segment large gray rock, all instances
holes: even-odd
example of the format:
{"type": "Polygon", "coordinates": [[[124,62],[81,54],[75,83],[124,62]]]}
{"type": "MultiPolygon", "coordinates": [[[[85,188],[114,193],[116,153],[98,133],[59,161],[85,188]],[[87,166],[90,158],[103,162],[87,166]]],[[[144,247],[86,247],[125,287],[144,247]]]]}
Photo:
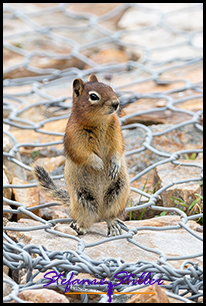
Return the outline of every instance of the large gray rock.
{"type": "MultiPolygon", "coordinates": [[[[166,256],[171,257],[190,255],[200,253],[203,248],[201,241],[190,234],[183,228],[176,230],[156,230],[139,230],[137,234],[134,235],[133,240],[138,243],[146,247],[163,252],[166,256]]],[[[144,260],[152,262],[156,262],[159,258],[158,254],[147,251],[131,243],[126,239],[118,239],[97,245],[94,247],[89,247],[84,250],[85,254],[96,260],[101,260],[110,257],[123,259],[125,262],[134,263],[140,260],[144,260]]],[[[9,236],[16,241],[28,244],[43,245],[46,249],[51,251],[58,250],[64,251],[67,250],[77,250],[78,242],[72,239],[66,238],[47,232],[43,229],[39,230],[29,231],[6,231],[9,236]]],[[[162,216],[148,220],[134,221],[126,221],[125,223],[129,229],[132,229],[144,226],[154,226],[158,228],[165,226],[173,226],[178,225],[180,218],[179,216],[162,216]]],[[[94,243],[106,239],[107,227],[105,222],[93,224],[89,232],[81,237],[85,244],[94,243]]],[[[42,223],[29,219],[21,219],[17,222],[8,222],[5,226],[15,228],[19,227],[23,228],[42,225],[42,223]]],[[[195,230],[200,226],[194,221],[191,220],[186,223],[191,229],[195,230]]],[[[171,261],[171,263],[175,268],[179,268],[180,263],[184,261],[178,260],[180,261],[171,261]]],[[[202,266],[202,257],[199,257],[194,260],[202,266]]],[[[66,232],[65,228],[70,226],[65,224],[64,227],[64,232],[66,232]]],[[[196,232],[200,237],[203,233],[196,232]]]]}
{"type": "MultiPolygon", "coordinates": [[[[167,189],[160,194],[162,201],[164,207],[176,207],[181,209],[189,214],[192,213],[192,214],[201,212],[201,199],[197,200],[197,205],[188,211],[188,207],[191,205],[194,200],[198,199],[199,195],[201,196],[203,192],[202,184],[198,181],[193,181],[181,184],[176,184],[167,189]]],[[[156,167],[154,173],[154,186],[156,186],[156,190],[161,188],[173,182],[176,182],[190,178],[196,179],[200,178],[201,172],[201,168],[197,167],[189,167],[181,165],[176,165],[169,163],[166,165],[164,164],[156,167]]],[[[203,163],[202,154],[194,160],[183,160],[184,163],[192,163],[202,165],[203,163]]]]}

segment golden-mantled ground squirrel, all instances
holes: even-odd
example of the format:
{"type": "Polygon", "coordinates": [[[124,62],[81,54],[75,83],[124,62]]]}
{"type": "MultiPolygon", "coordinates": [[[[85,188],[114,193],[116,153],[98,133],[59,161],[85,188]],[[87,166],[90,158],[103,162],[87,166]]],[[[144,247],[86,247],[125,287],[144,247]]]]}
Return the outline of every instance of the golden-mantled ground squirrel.
{"type": "Polygon", "coordinates": [[[71,225],[79,234],[85,233],[95,221],[106,221],[108,228],[108,235],[116,235],[121,234],[121,228],[119,223],[123,222],[117,218],[124,210],[129,200],[130,187],[124,155],[124,148],[121,129],[116,112],[119,106],[119,100],[111,87],[98,81],[97,77],[92,73],[89,78],[89,82],[84,83],[80,78],[73,81],[73,104],[71,114],[67,124],[64,139],[64,148],[66,157],[64,175],[66,184],[68,191],[62,189],[57,186],[46,171],[36,163],[33,169],[33,173],[40,186],[48,196],[52,197],[55,200],[70,205],[71,216],[74,220],[71,225]]]}

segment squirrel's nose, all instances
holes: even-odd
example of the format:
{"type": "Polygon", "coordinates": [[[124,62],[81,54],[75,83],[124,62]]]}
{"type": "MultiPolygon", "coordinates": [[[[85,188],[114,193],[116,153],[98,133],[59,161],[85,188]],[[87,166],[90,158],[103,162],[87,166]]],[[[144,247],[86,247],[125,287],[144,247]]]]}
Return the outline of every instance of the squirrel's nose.
{"type": "Polygon", "coordinates": [[[112,101],[112,105],[115,110],[117,110],[118,107],[120,103],[118,99],[116,99],[112,101]]]}

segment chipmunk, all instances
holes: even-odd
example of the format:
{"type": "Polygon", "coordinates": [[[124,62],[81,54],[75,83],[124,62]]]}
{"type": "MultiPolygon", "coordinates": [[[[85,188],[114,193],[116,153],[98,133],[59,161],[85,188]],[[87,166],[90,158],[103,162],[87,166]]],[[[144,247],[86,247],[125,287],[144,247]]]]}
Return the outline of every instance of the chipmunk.
{"type": "Polygon", "coordinates": [[[130,189],[129,178],[127,173],[124,155],[124,147],[120,124],[116,112],[120,103],[116,95],[111,87],[98,81],[97,77],[92,73],[89,78],[89,82],[85,83],[82,79],[78,78],[73,81],[73,100],[72,111],[66,127],[64,138],[64,149],[66,158],[65,162],[64,175],[68,192],[58,187],[51,178],[44,168],[34,164],[33,173],[40,186],[45,192],[49,196],[56,200],[65,204],[70,205],[70,211],[73,222],[69,225],[76,230],[78,234],[84,234],[90,227],[94,223],[100,221],[106,221],[108,228],[108,236],[113,235],[118,235],[122,233],[120,225],[123,222],[117,218],[124,210],[129,200],[130,189]]]}

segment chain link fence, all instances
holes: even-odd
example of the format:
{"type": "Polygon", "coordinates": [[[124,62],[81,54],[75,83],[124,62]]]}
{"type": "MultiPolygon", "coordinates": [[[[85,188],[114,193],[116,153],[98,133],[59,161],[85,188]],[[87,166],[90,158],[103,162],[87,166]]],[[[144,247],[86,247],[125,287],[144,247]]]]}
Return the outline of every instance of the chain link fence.
{"type": "MultiPolygon", "coordinates": [[[[193,15],[202,17],[202,4],[179,4],[172,9],[167,7],[163,11],[157,3],[153,5],[132,3],[110,4],[109,9],[102,8],[102,13],[97,12],[94,4],[90,11],[83,11],[84,4],[78,4],[76,11],[71,4],[64,3],[52,4],[39,4],[40,8],[34,10],[32,4],[8,4],[4,5],[4,50],[8,60],[4,72],[4,118],[5,128],[4,133],[13,144],[9,151],[3,151],[4,159],[30,173],[32,167],[21,158],[21,148],[40,148],[61,145],[63,133],[44,129],[45,124],[69,118],[71,107],[71,94],[57,95],[53,94],[53,88],[68,89],[74,78],[78,77],[87,80],[89,74],[94,73],[106,82],[112,82],[114,75],[118,84],[113,86],[123,108],[141,99],[163,101],[165,103],[159,107],[131,113],[121,116],[120,121],[123,131],[133,129],[142,130],[144,134],[141,147],[126,151],[126,156],[138,157],[140,153],[148,150],[158,158],[145,168],[137,171],[131,179],[131,184],[158,166],[171,164],[202,169],[202,165],[194,160],[184,162],[180,159],[184,154],[203,153],[200,147],[171,152],[155,148],[153,142],[157,137],[190,125],[194,132],[202,132],[202,110],[196,111],[177,107],[183,102],[202,98],[202,83],[182,76],[170,77],[172,72],[187,69],[191,71],[202,65],[202,29],[197,25],[196,29],[178,28],[178,20],[186,18],[189,27],[188,18],[193,15]],[[169,125],[161,131],[153,131],[150,125],[142,123],[131,123],[133,118],[156,113],[160,115],[168,110],[172,114],[186,114],[188,119],[169,125]],[[19,142],[12,132],[12,127],[20,130],[34,131],[40,135],[51,135],[51,141],[43,143],[39,141],[19,142]],[[126,54],[124,60],[114,59],[104,63],[93,55],[104,51],[105,45],[109,49],[120,50],[126,54]],[[55,110],[52,116],[43,119],[24,117],[24,113],[44,105],[46,111],[55,110]],[[171,89],[162,91],[139,92],[137,88],[151,81],[160,86],[174,85],[171,89]],[[130,12],[130,27],[124,28],[122,16],[130,12]],[[141,23],[141,15],[147,15],[148,24],[141,23]],[[15,26],[7,33],[10,24],[15,26]],[[57,140],[53,138],[57,136],[62,136],[57,140]],[[181,97],[182,92],[188,95],[181,97]]],[[[80,272],[103,278],[107,277],[116,285],[114,275],[119,271],[126,271],[140,276],[144,272],[150,271],[152,278],[160,278],[165,281],[164,287],[168,296],[175,297],[185,302],[196,301],[202,296],[203,284],[203,269],[195,262],[195,258],[202,256],[202,252],[186,256],[169,257],[162,251],[144,246],[133,239],[141,230],[164,231],[177,230],[182,228],[195,238],[202,241],[202,237],[188,226],[188,221],[202,217],[202,213],[187,216],[185,212],[176,207],[162,207],[157,204],[161,194],[172,186],[202,181],[202,171],[199,177],[186,177],[163,186],[152,194],[131,186],[131,191],[148,199],[146,203],[125,208],[127,212],[134,211],[148,207],[152,210],[171,212],[179,215],[179,225],[163,227],[144,226],[133,229],[122,227],[127,232],[120,237],[111,237],[86,245],[80,237],[58,232],[52,229],[58,223],[70,221],[72,219],[62,219],[46,220],[33,213],[34,210],[56,205],[55,201],[29,208],[24,204],[5,197],[2,200],[12,207],[4,209],[4,213],[17,214],[23,213],[42,224],[26,228],[5,226],[3,246],[4,264],[13,270],[26,269],[26,284],[18,284],[4,278],[4,282],[11,283],[12,291],[4,301],[25,302],[17,296],[19,292],[30,289],[44,288],[45,280],[41,279],[36,283],[32,280],[40,273],[52,269],[58,273],[64,272],[68,279],[72,272],[77,276],[80,272]],[[85,254],[85,249],[117,239],[127,239],[133,249],[138,248],[158,254],[159,258],[156,262],[139,261],[132,263],[115,258],[107,258],[103,260],[94,260],[85,254]],[[33,245],[16,242],[9,237],[8,231],[33,231],[42,229],[54,235],[63,237],[69,241],[73,239],[79,243],[76,251],[49,251],[42,245],[33,245]],[[178,270],[169,264],[169,260],[184,260],[178,270]]],[[[76,286],[71,287],[72,291],[108,291],[107,285],[84,285],[83,289],[76,286]]],[[[120,292],[134,291],[145,285],[131,286],[127,284],[121,284],[115,288],[120,292]]],[[[31,188],[37,186],[36,182],[28,181],[28,184],[19,185],[11,184],[4,185],[3,189],[16,188],[31,188]]],[[[49,288],[57,288],[64,293],[64,286],[53,284],[49,288]]],[[[81,294],[82,302],[88,302],[88,294],[81,294]]],[[[100,302],[105,302],[109,298],[105,295],[101,295],[100,302]]],[[[63,173],[53,176],[54,180],[63,178],[63,173]]],[[[103,53],[105,58],[108,53],[103,53]]]]}

